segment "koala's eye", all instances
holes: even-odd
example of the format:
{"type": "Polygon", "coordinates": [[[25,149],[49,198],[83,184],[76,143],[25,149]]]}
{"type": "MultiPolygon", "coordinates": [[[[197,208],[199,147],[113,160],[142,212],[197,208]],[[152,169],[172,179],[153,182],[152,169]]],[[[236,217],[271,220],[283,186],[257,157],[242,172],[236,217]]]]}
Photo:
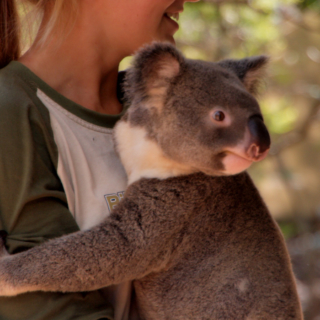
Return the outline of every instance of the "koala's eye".
{"type": "Polygon", "coordinates": [[[225,119],[225,114],[221,111],[216,111],[213,115],[214,120],[221,122],[222,121],[225,119]]]}

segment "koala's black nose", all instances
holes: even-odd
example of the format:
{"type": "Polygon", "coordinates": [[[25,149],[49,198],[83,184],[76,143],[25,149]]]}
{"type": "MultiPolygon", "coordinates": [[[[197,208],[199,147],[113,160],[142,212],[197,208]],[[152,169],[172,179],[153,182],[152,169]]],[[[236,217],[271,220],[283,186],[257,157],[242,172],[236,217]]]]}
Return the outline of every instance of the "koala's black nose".
{"type": "Polygon", "coordinates": [[[252,142],[259,146],[259,153],[263,153],[264,152],[270,148],[271,141],[269,133],[263,121],[263,118],[259,115],[254,115],[249,118],[248,123],[249,130],[251,134],[251,136],[252,142]]]}

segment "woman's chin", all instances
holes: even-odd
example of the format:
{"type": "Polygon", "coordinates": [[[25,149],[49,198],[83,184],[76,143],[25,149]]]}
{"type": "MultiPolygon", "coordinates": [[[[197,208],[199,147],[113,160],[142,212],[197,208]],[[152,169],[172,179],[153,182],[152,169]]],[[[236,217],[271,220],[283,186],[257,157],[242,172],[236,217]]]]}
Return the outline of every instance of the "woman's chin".
{"type": "Polygon", "coordinates": [[[174,45],[176,44],[175,42],[174,35],[170,33],[165,33],[160,35],[159,35],[156,40],[157,41],[164,42],[168,42],[174,45]]]}

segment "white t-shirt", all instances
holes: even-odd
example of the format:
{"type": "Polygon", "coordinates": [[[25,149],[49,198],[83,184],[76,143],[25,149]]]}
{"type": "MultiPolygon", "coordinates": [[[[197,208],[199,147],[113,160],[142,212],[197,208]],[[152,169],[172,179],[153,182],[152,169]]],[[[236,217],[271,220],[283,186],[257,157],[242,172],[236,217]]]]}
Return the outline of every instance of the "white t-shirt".
{"type": "MultiPolygon", "coordinates": [[[[38,88],[37,94],[39,98],[48,109],[50,114],[50,119],[55,141],[58,148],[58,167],[57,171],[63,185],[67,198],[69,208],[81,230],[85,230],[100,223],[106,217],[122,198],[127,185],[127,178],[123,167],[114,149],[112,134],[113,129],[96,125],[77,116],[64,108],[54,101],[38,88]]],[[[118,285],[105,289],[106,297],[114,305],[115,315],[115,320],[124,320],[128,319],[128,315],[131,296],[131,282],[118,285]]]]}

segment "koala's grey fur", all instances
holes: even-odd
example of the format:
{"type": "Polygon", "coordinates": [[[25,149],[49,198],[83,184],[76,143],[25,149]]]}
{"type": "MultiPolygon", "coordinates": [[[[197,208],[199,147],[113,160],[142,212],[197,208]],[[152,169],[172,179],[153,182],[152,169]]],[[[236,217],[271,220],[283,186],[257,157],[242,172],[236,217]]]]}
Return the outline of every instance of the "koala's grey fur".
{"type": "MultiPolygon", "coordinates": [[[[124,198],[104,222],[90,230],[79,232],[50,241],[40,246],[13,256],[6,256],[0,260],[0,294],[12,295],[28,291],[88,291],[133,279],[140,319],[150,320],[274,320],[303,319],[289,258],[282,235],[247,173],[224,177],[225,159],[229,156],[226,145],[232,148],[242,143],[250,116],[260,114],[258,103],[250,93],[256,90],[257,77],[247,78],[249,70],[257,71],[266,62],[263,57],[238,62],[226,61],[219,64],[212,64],[184,59],[173,46],[157,44],[145,49],[137,56],[135,66],[129,74],[127,80],[127,98],[131,105],[127,114],[119,124],[118,132],[115,136],[119,153],[122,158],[121,125],[126,133],[144,129],[146,142],[160,147],[164,160],[158,163],[162,170],[153,167],[148,161],[132,180],[124,198]],[[212,128],[206,118],[211,106],[221,106],[233,116],[232,127],[212,128]],[[167,163],[167,157],[177,164],[177,172],[163,169],[167,163]],[[166,66],[174,58],[173,73],[166,66]],[[162,77],[158,77],[158,61],[161,66],[162,77]]],[[[130,178],[135,168],[135,163],[125,164],[130,178]]],[[[268,144],[266,135],[262,140],[258,137],[258,145],[268,144]]]]}

